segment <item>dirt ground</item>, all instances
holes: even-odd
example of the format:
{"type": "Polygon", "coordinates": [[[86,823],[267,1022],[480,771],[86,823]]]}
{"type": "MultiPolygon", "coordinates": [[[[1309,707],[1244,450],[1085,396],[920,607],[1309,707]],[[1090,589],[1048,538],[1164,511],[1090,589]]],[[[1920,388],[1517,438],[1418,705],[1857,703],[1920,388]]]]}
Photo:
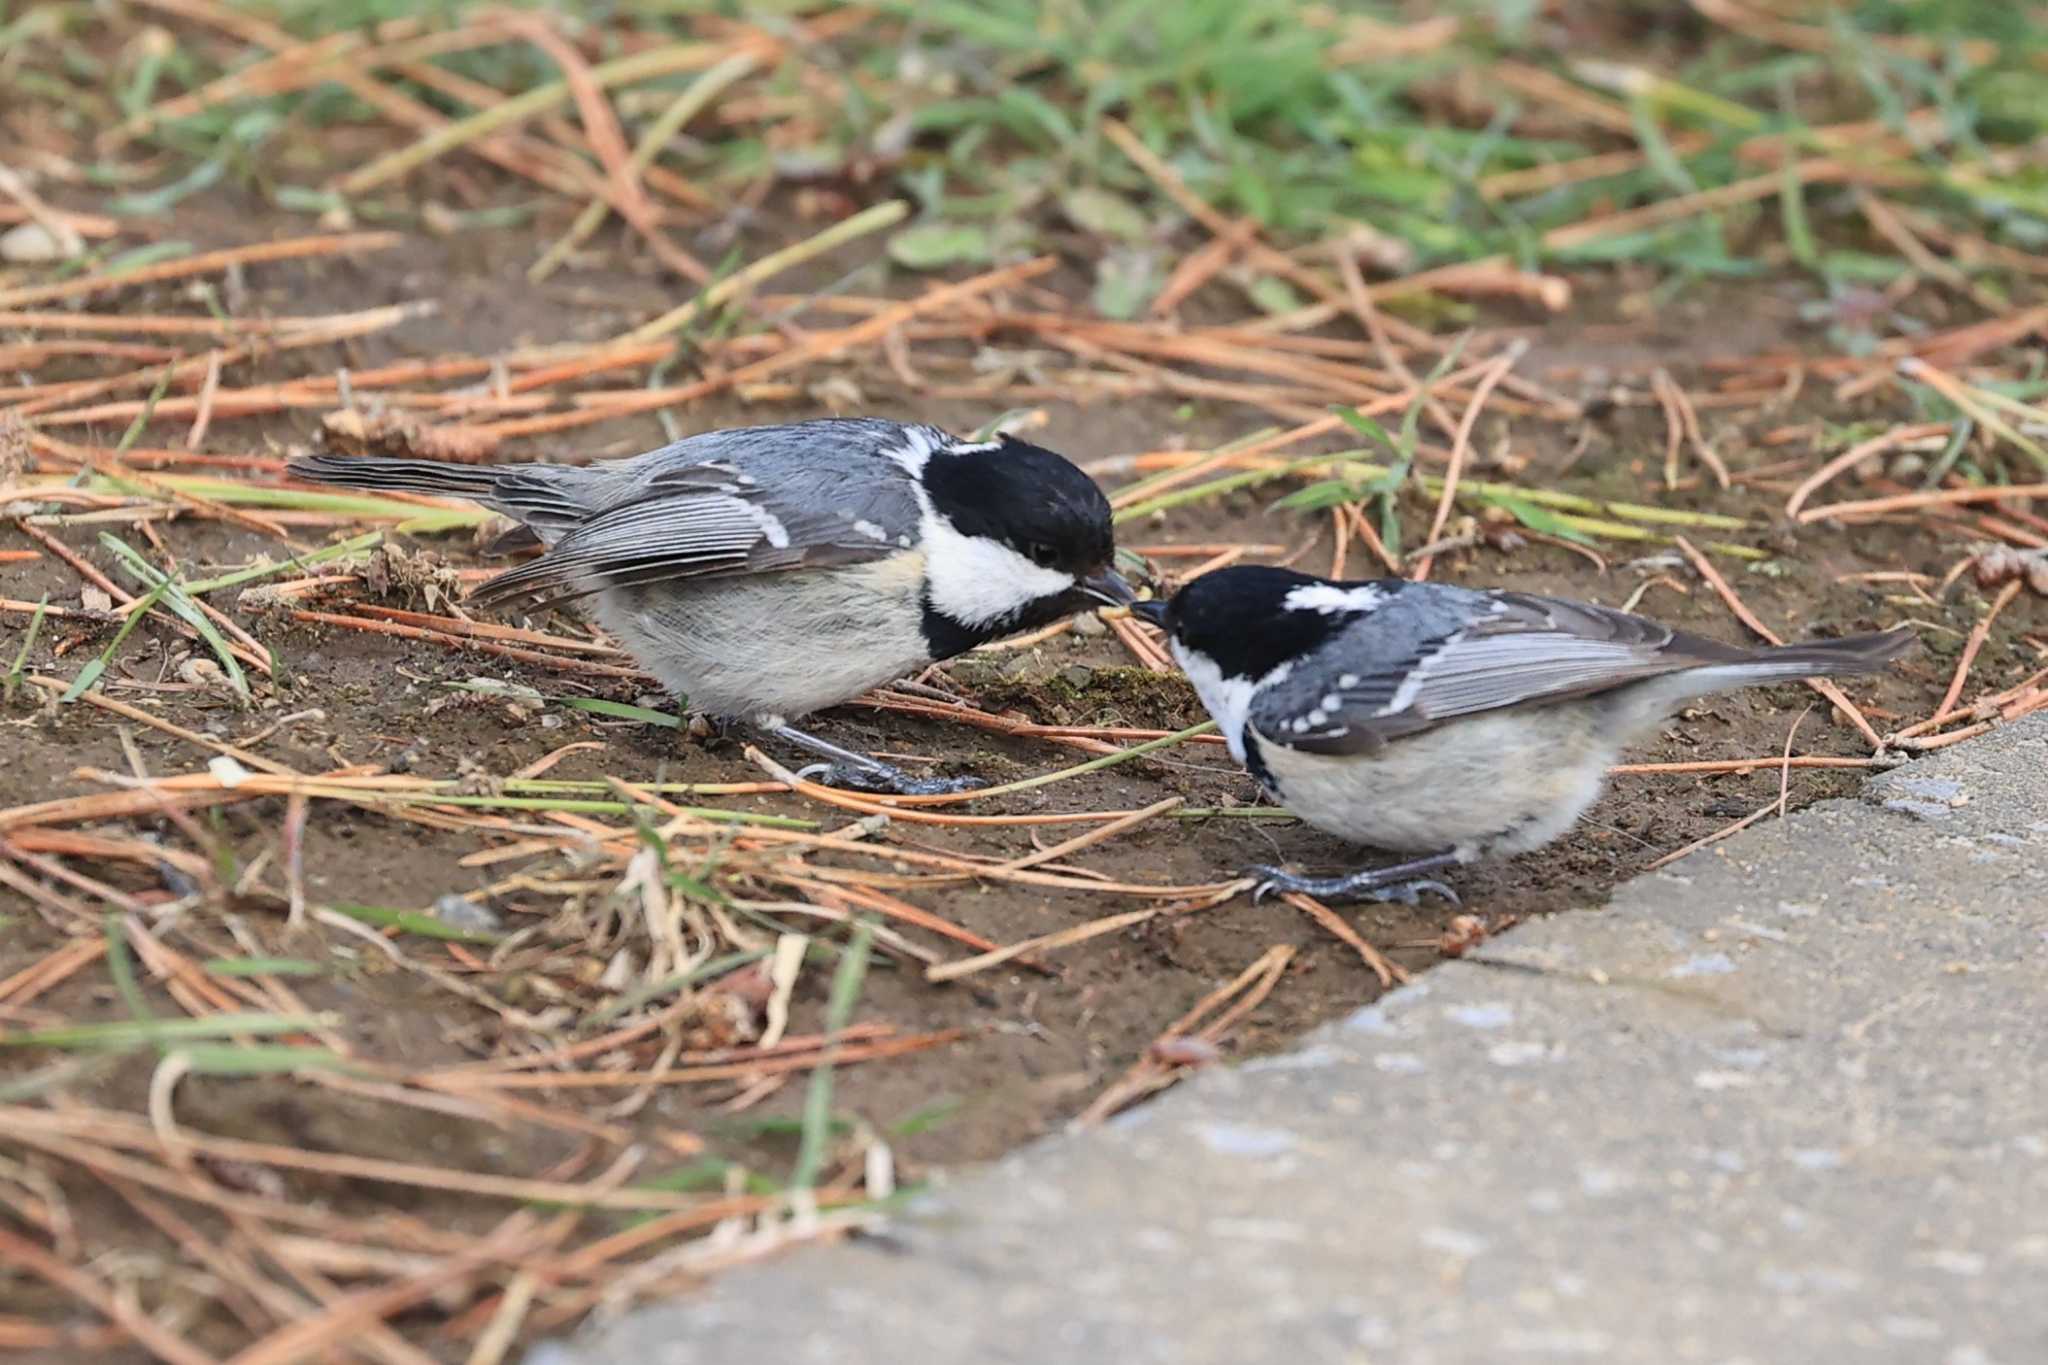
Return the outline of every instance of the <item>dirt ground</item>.
{"type": "MultiPolygon", "coordinates": [[[[1293,908],[1241,898],[1215,909],[1159,919],[1052,955],[1056,975],[1008,966],[944,986],[884,962],[868,977],[858,1016],[911,1034],[959,1028],[959,1042],[840,1069],[834,1111],[886,1134],[906,1180],[995,1156],[1061,1124],[1140,1058],[1165,1025],[1277,943],[1297,949],[1285,979],[1224,1046],[1229,1057],[1263,1053],[1372,999],[1382,987],[1354,952],[1293,908]]],[[[291,681],[254,713],[175,677],[182,642],[147,625],[119,653],[106,692],[170,721],[310,771],[400,758],[421,774],[512,773],[577,740],[604,746],[570,753],[550,777],[751,782],[762,776],[734,745],[575,712],[550,711],[546,728],[495,699],[444,687],[478,676],[632,702],[644,692],[433,645],[269,620],[259,630],[291,681]]],[[[260,267],[249,274],[250,312],[307,313],[435,296],[439,314],[346,349],[349,364],[605,336],[648,315],[646,282],[629,269],[532,291],[506,288],[504,260],[529,260],[533,244],[515,233],[477,232],[353,260],[260,267]]],[[[1730,573],[1751,608],[1785,636],[1844,633],[1919,618],[1928,646],[1889,675],[1847,686],[1880,731],[1931,714],[1983,599],[1968,579],[1939,605],[1902,605],[1895,585],[1842,582],[1845,575],[1897,569],[1940,575],[1969,551],[1967,537],[1914,524],[1772,531],[1785,573],[1730,573]]],[[[1780,771],[1622,776],[1576,831],[1550,850],[1456,876],[1466,909],[1497,925],[1533,915],[1595,912],[1616,882],[1777,797],[1780,771]]],[[[496,1173],[537,1174],[577,1156],[579,1140],[549,1128],[497,1126],[274,1078],[191,1077],[179,1093],[180,1122],[213,1133],[496,1173]]],[[[1707,357],[1808,344],[1795,319],[1800,286],[1763,284],[1689,295],[1670,315],[1639,323],[1584,303],[1558,320],[1504,310],[1487,319],[1532,341],[1519,372],[1574,395],[1659,364],[1686,380],[1707,357]]],[[[505,1025],[315,924],[291,936],[268,896],[226,907],[253,951],[329,964],[291,987],[308,1008],[342,1012],[353,1049],[392,1068],[431,1068],[491,1054],[505,1025]]],[[[1028,650],[982,655],[946,670],[957,690],[989,708],[1051,723],[1181,728],[1204,717],[1184,682],[1138,675],[1114,638],[1070,633],[1028,650]]],[[[460,866],[480,838],[317,802],[305,837],[306,886],[315,900],[425,911],[506,871],[460,866]]],[[[206,756],[178,740],[90,708],[15,704],[0,722],[0,806],[103,790],[79,769],[128,770],[132,752],[153,775],[195,770],[206,756]]],[[[1337,868],[1355,855],[1291,822],[1224,818],[1151,822],[1080,857],[1093,871],[1140,882],[1209,883],[1255,860],[1337,868]]],[[[775,1177],[788,1170],[805,1086],[797,1075],[761,1096],[752,1081],[656,1087],[644,1107],[616,1118],[644,1142],[693,1133],[710,1153],[775,1177]]],[[[1678,718],[1631,759],[1661,761],[1867,752],[1853,732],[1794,684],[1719,698],[1678,718]]],[[[1051,405],[1035,438],[1084,462],[1177,444],[1204,449],[1266,425],[1260,416],[1209,402],[1051,405]]],[[[1002,801],[1002,811],[1136,808],[1175,794],[1205,809],[1255,802],[1254,785],[1216,746],[1190,746],[1002,801]]],[[[847,705],[816,727],[836,742],[1008,781],[1076,761],[1073,751],[847,705]]],[[[1436,570],[1446,580],[1555,592],[1619,606],[1644,578],[1608,545],[1609,572],[1554,544],[1448,554],[1436,570]]],[[[1329,568],[1328,519],[1267,510],[1264,494],[1234,496],[1127,529],[1127,545],[1244,541],[1305,545],[1301,567],[1329,568]]],[[[986,883],[929,899],[924,908],[1002,944],[1130,908],[1110,899],[986,883]]],[[[1593,422],[1592,442],[1559,488],[1655,502],[1664,428],[1655,407],[1622,407],[1593,422]]],[[[441,1227],[485,1229],[497,1213],[458,1196],[295,1174],[290,1195],[334,1208],[397,1208],[441,1227]]],[[[1822,398],[1707,418],[1736,474],[1785,458],[1759,437],[1823,411],[1833,420],[1898,415],[1879,405],[1845,413],[1822,398]]],[[[1433,902],[1346,909],[1357,930],[1408,971],[1429,969],[1453,909],[1433,902]]],[[[270,548],[255,533],[174,521],[158,528],[188,576],[220,572],[270,548]]],[[[959,403],[930,404],[879,366],[853,374],[868,411],[972,428],[994,414],[959,403]]],[[[1746,636],[1714,594],[1680,569],[1682,591],[1652,586],[1639,610],[1732,641],[1746,636]]],[[[243,867],[277,847],[284,803],[264,799],[223,808],[208,827],[243,867]]],[[[127,1017],[105,973],[82,973],[8,1026],[127,1017]]],[[[1538,473],[1562,463],[1575,432],[1534,419],[1483,424],[1477,446],[1525,458],[1538,473]]],[[[1975,687],[2011,685],[2030,668],[2022,634],[2048,618],[2024,595],[1976,663],[1975,687]]],[[[524,441],[500,456],[630,453],[665,439],[652,416],[587,429],[550,446],[524,441]]],[[[883,837],[917,847],[1014,857],[1032,851],[1031,830],[895,827],[883,837]]],[[[1796,471],[1720,492],[1691,488],[1676,501],[1773,525],[1796,471]]],[[[80,580],[51,558],[0,567],[8,598],[78,606],[80,580]]],[[[61,944],[62,933],[16,898],[0,938],[0,979],[61,944]]],[[[65,623],[38,641],[30,670],[70,678],[107,638],[102,629],[65,623]]],[[[71,1091],[77,1100],[142,1113],[153,1060],[137,1056],[71,1091]]],[[[223,448],[280,450],[312,441],[318,412],[227,426],[223,448]]],[[[244,205],[213,201],[178,222],[186,239],[251,240],[267,230],[244,205]]],[[[821,415],[817,405],[720,403],[679,413],[686,430],[821,415]]],[[[1854,770],[1791,769],[1793,806],[1851,791],[1854,770]]],[[[804,973],[791,1032],[821,1028],[829,971],[804,973]]],[[[130,1216],[110,1194],[82,1181],[66,1188],[81,1222],[130,1216]]],[[[780,794],[736,799],[733,805],[838,823],[835,812],[780,794]]],[[[322,349],[273,357],[266,376],[330,371],[337,356],[322,349]]],[[[135,894],[175,889],[126,864],[99,874],[135,894]]],[[[554,909],[512,894],[492,907],[514,928],[554,909]]],[[[699,1157],[657,1156],[635,1178],[685,1175],[699,1157]]],[[[86,558],[106,563],[89,526],[60,532],[86,558]]],[[[473,563],[467,534],[415,542],[473,563]]],[[[0,617],[0,663],[12,659],[25,622],[0,617]]],[[[594,1113],[618,1097],[599,1089],[554,1098],[594,1113]]],[[[227,1349],[233,1329],[201,1321],[193,1340],[227,1349]]],[[[137,1255],[167,1247],[155,1230],[132,1228],[137,1255]]],[[[55,1296],[7,1311],[70,1313],[55,1296]]],[[[0,550],[37,548],[6,522],[0,550]]],[[[177,300],[139,294],[134,307],[167,312],[177,300]]]]}

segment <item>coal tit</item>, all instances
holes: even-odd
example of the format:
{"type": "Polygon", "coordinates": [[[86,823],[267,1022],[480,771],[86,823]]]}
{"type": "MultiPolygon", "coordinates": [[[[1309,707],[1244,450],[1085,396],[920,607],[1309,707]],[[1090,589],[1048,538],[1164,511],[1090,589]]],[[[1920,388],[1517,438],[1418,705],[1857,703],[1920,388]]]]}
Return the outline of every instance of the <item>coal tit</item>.
{"type": "Polygon", "coordinates": [[[1132,612],[1167,631],[1171,649],[1236,757],[1274,798],[1309,824],[1356,843],[1421,856],[1394,866],[1323,880],[1257,867],[1261,889],[1408,901],[1425,889],[1456,897],[1428,874],[1483,857],[1531,851],[1560,836],[1596,798],[1615,756],[1694,698],[1771,681],[1878,671],[1914,643],[1910,629],[1773,648],[1733,647],[1605,607],[1549,597],[1403,580],[1337,581],[1271,567],[1235,567],[1198,577],[1167,601],[1139,602],[1132,612]]]}
{"type": "Polygon", "coordinates": [[[545,553],[482,584],[470,599],[479,605],[552,603],[594,596],[596,617],[663,685],[712,718],[747,723],[826,757],[826,781],[914,795],[961,789],[973,780],[920,779],[790,727],[790,719],[844,701],[1000,636],[1052,623],[1093,603],[1124,604],[1135,595],[1113,568],[1111,508],[1097,484],[1061,455],[1010,436],[969,442],[931,426],[858,417],[701,433],[629,459],[573,467],[538,463],[487,465],[315,455],[290,462],[294,478],[375,491],[399,490],[469,499],[523,524],[500,541],[545,546],[545,553]]]}

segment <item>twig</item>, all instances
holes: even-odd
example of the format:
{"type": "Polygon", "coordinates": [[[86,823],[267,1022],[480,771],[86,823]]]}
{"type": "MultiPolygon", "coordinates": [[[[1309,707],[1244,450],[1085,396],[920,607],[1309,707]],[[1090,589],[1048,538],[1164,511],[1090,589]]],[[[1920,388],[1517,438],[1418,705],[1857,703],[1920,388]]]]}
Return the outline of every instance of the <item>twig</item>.
{"type": "Polygon", "coordinates": [[[392,1284],[347,1294],[318,1313],[299,1318],[239,1352],[228,1365],[290,1365],[318,1352],[323,1346],[334,1347],[354,1333],[384,1320],[499,1261],[514,1255],[531,1240],[537,1217],[523,1210],[505,1219],[494,1233],[465,1252],[445,1258],[428,1269],[392,1284]]]}
{"type": "Polygon", "coordinates": [[[217,250],[110,275],[96,274],[72,280],[0,291],[0,309],[72,298],[78,298],[137,285],[184,278],[254,264],[391,249],[405,240],[396,232],[375,231],[324,235],[217,250]]]}
{"type": "Polygon", "coordinates": [[[1775,801],[1719,830],[1654,860],[1645,867],[1645,872],[1654,871],[1671,864],[1698,850],[1726,839],[1775,812],[1784,816],[1789,794],[1789,778],[1793,764],[1791,750],[1799,725],[1812,708],[1810,704],[1794,721],[1787,734],[1782,761],[1780,791],[1775,801]]]}
{"type": "MultiPolygon", "coordinates": [[[[759,1075],[810,1070],[820,1064],[823,1049],[799,1054],[754,1058],[735,1063],[677,1067],[640,1071],[545,1073],[510,1073],[491,1075],[429,1073],[418,1078],[420,1083],[455,1092],[536,1089],[581,1089],[662,1085],[684,1085],[753,1078],[759,1075]]],[[[960,1029],[946,1029],[924,1034],[843,1046],[836,1055],[836,1064],[892,1058],[949,1044],[966,1035],[960,1029]]],[[[643,1208],[658,1206],[628,1202],[598,1206],[643,1208]]],[[[664,1208],[684,1207],[679,1201],[657,1205],[664,1208]]],[[[591,1202],[570,1197],[557,1202],[591,1202]]]]}
{"type": "Polygon", "coordinates": [[[1803,510],[1796,519],[1802,524],[1825,518],[1866,517],[1882,513],[1998,501],[2048,497],[2048,483],[1933,490],[1827,505],[1803,510]]]}
{"type": "MultiPolygon", "coordinates": [[[[334,187],[343,195],[356,195],[406,174],[444,154],[541,113],[571,98],[568,81],[555,81],[534,87],[483,111],[447,125],[340,178],[334,187]]],[[[758,42],[729,46],[695,43],[670,44],[606,62],[590,70],[591,80],[601,89],[633,84],[673,74],[710,67],[736,51],[752,48],[770,56],[775,45],[758,42]]]]}
{"type": "Polygon", "coordinates": [[[1378,978],[1382,987],[1389,988],[1412,979],[1410,973],[1387,959],[1340,915],[1313,897],[1301,892],[1288,892],[1282,897],[1290,904],[1306,913],[1326,930],[1356,951],[1365,964],[1378,978]]]}
{"type": "MultiPolygon", "coordinates": [[[[643,173],[689,122],[736,81],[753,72],[759,64],[759,55],[747,50],[736,54],[708,70],[689,86],[645,129],[630,155],[629,166],[632,174],[643,173]]],[[[528,270],[528,281],[536,283],[546,279],[604,220],[611,207],[603,198],[595,198],[584,208],[572,225],[528,270]]]]}
{"type": "Polygon", "coordinates": [[[1229,983],[1211,992],[1166,1029],[1123,1078],[1100,1094],[1072,1123],[1076,1128],[1093,1126],[1144,1095],[1168,1086],[1187,1068],[1158,1060],[1160,1046],[1183,1038],[1206,1014],[1236,997],[1243,996],[1237,1003],[1200,1030],[1199,1037],[1210,1044],[1219,1040],[1234,1022],[1262,1002],[1280,980],[1296,951],[1288,944],[1275,944],[1229,983]]]}
{"type": "Polygon", "coordinates": [[[462,649],[471,649],[549,668],[559,671],[646,681],[648,676],[636,668],[597,662],[502,644],[470,634],[456,634],[393,622],[303,609],[292,609],[292,619],[374,633],[426,641],[462,649]]]}
{"type": "Polygon", "coordinates": [[[2014,579],[2007,582],[1993,599],[1988,610],[1972,629],[1958,660],[1954,674],[1933,719],[1936,723],[1953,714],[1975,660],[1987,640],[1992,626],[1998,616],[2014,599],[2025,585],[2021,579],[2014,579]]]}
{"type": "Polygon", "coordinates": [[[652,156],[643,161],[629,153],[618,119],[583,55],[538,14],[520,14],[511,18],[514,29],[546,54],[561,68],[582,122],[585,139],[605,171],[610,193],[606,200],[646,242],[662,263],[699,284],[710,280],[710,270],[668,238],[656,220],[640,178],[652,156]]]}
{"type": "Polygon", "coordinates": [[[1653,386],[1666,406],[1671,426],[1665,470],[1667,488],[1675,488],[1677,481],[1677,453],[1681,434],[1691,446],[1699,460],[1708,467],[1720,488],[1726,491],[1730,486],[1730,474],[1725,464],[1704,438],[1696,411],[1690,398],[1662,366],[1652,371],[1653,386]]]}
{"type": "Polygon", "coordinates": [[[28,1239],[0,1224],[0,1256],[92,1307],[169,1365],[219,1365],[215,1359],[164,1328],[124,1296],[113,1293],[97,1279],[70,1266],[28,1239]]]}
{"type": "Polygon", "coordinates": [[[220,383],[222,367],[222,351],[216,348],[208,353],[208,363],[196,405],[193,423],[185,443],[188,450],[197,450],[204,439],[210,426],[220,383]]]}
{"type": "Polygon", "coordinates": [[[1909,442],[1950,433],[1952,423],[1935,422],[1899,426],[1852,446],[1801,483],[1788,498],[1784,510],[1785,518],[1804,522],[1799,513],[1811,496],[1834,478],[1872,458],[1909,442]]]}
{"type": "MultiPolygon", "coordinates": [[[[832,225],[808,239],[768,254],[707,287],[699,296],[616,338],[612,345],[630,345],[669,340],[706,311],[747,293],[756,285],[792,267],[901,221],[909,213],[909,205],[900,199],[876,205],[832,225]]],[[[753,377],[777,372],[750,367],[731,378],[733,383],[749,382],[753,377]]],[[[894,322],[871,333],[877,338],[895,326],[894,322]]],[[[895,318],[897,323],[921,311],[914,309],[895,318]]],[[[936,303],[928,294],[924,302],[928,308],[936,303]]]]}
{"type": "MultiPolygon", "coordinates": [[[[161,731],[189,743],[235,759],[248,767],[287,778],[298,778],[303,776],[287,765],[233,745],[205,736],[97,691],[87,691],[77,699],[133,721],[161,731]]],[[[26,679],[31,684],[60,694],[69,685],[59,680],[32,675],[26,679]]],[[[4,818],[0,818],[0,828],[5,826],[4,818]]]]}
{"type": "MultiPolygon", "coordinates": [[[[1460,418],[1427,542],[1438,540],[1447,524],[1456,495],[1473,428],[1489,394],[1519,359],[1527,345],[1518,337],[1505,353],[1492,362],[1476,384],[1473,397],[1460,418]]],[[[1421,581],[1427,578],[1433,563],[1433,555],[1421,553],[1411,573],[1412,580],[1421,581]]]]}
{"type": "MultiPolygon", "coordinates": [[[[528,1179],[337,1153],[315,1151],[194,1132],[182,1126],[176,1130],[176,1141],[196,1154],[339,1177],[496,1198],[626,1210],[687,1209],[695,1204],[695,1197],[656,1189],[602,1190],[560,1181],[528,1179]]],[[[0,1106],[0,1131],[28,1131],[60,1136],[91,1136],[114,1147],[158,1151],[162,1149],[161,1137],[147,1124],[102,1114],[55,1114],[13,1106],[0,1106]]]]}

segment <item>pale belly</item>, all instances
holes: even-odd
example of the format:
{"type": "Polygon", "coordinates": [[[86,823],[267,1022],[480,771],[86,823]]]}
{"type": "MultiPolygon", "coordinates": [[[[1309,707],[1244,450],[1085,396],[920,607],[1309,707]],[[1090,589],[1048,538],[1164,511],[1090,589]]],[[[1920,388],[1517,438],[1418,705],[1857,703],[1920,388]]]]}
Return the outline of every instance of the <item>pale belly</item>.
{"type": "Polygon", "coordinates": [[[684,696],[692,708],[727,719],[793,718],[843,701],[919,670],[930,662],[929,647],[920,629],[923,555],[909,552],[867,565],[818,571],[675,582],[607,591],[598,598],[595,615],[670,692],[684,696]]]}
{"type": "Polygon", "coordinates": [[[1542,846],[1564,832],[1599,795],[1606,771],[1627,737],[1602,724],[1601,711],[1588,707],[1550,707],[1475,717],[1391,742],[1372,756],[1325,756],[1291,749],[1246,732],[1277,784],[1276,799],[1309,824],[1354,843],[1400,853],[1431,853],[1453,848],[1463,859],[1520,852],[1542,846]]]}

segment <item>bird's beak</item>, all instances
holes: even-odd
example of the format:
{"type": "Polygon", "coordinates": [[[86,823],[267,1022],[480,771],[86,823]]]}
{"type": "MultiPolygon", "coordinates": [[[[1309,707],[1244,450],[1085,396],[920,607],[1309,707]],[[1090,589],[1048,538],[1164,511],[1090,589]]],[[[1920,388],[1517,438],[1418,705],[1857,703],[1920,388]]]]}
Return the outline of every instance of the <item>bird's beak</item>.
{"type": "Polygon", "coordinates": [[[1165,629],[1168,603],[1165,599],[1148,599],[1131,604],[1130,611],[1132,616],[1158,628],[1165,629]]]}
{"type": "Polygon", "coordinates": [[[1079,586],[1085,594],[1106,605],[1113,606],[1126,606],[1136,601],[1136,593],[1125,579],[1113,569],[1106,568],[1082,580],[1079,586]]]}

